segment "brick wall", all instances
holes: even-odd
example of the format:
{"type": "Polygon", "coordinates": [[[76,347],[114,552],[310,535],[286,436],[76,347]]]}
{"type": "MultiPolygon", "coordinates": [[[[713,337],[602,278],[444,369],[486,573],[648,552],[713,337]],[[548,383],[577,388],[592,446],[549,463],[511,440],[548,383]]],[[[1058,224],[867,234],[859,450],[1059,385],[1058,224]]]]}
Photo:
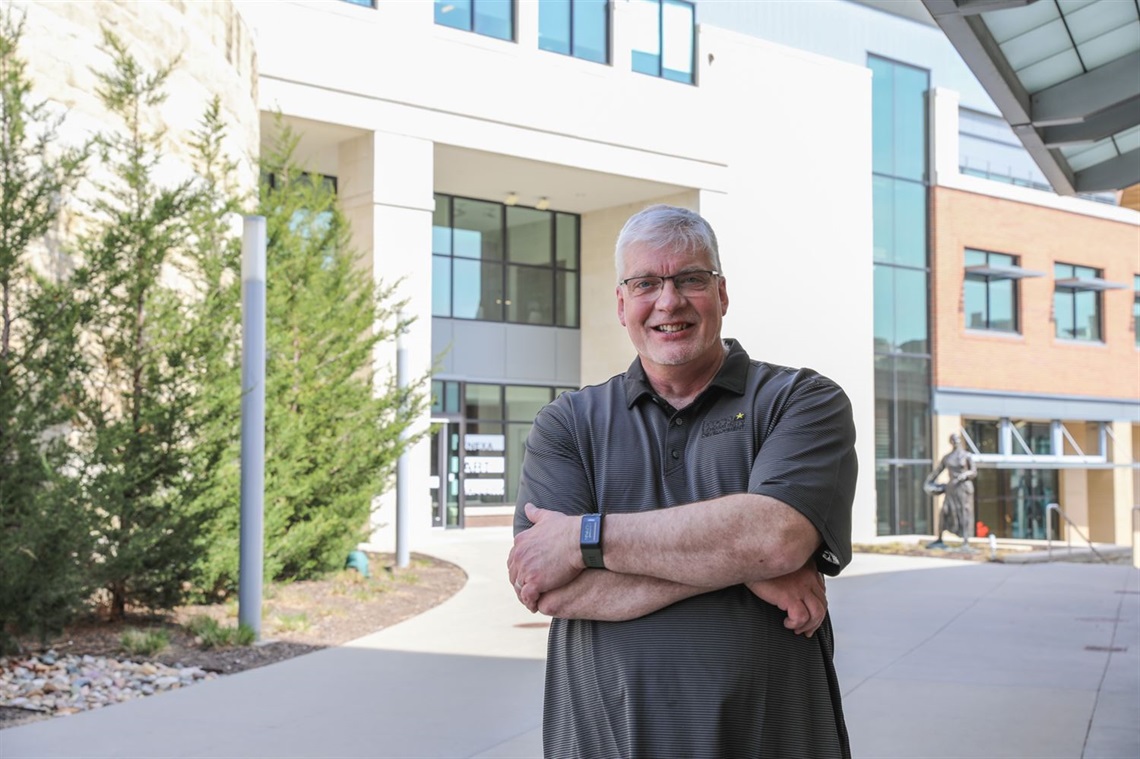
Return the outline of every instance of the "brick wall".
{"type": "Polygon", "coordinates": [[[1132,325],[1133,275],[1140,272],[1140,226],[1084,216],[936,186],[932,191],[932,303],[934,386],[1034,393],[1140,399],[1140,352],[1136,348],[1132,325]],[[1044,277],[1021,279],[1019,298],[1020,335],[966,331],[963,302],[964,250],[970,248],[1015,255],[1021,267],[1046,273],[1044,277]],[[1055,261],[1101,268],[1105,279],[1128,286],[1124,289],[1105,292],[1102,297],[1103,344],[1057,340],[1052,316],[1055,261]]]}

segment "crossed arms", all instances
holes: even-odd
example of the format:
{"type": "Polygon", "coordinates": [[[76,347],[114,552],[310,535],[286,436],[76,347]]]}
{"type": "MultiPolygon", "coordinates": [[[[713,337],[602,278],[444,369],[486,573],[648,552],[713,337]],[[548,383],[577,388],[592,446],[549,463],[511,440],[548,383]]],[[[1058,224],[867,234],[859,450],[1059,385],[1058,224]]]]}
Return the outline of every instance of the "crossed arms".
{"type": "Polygon", "coordinates": [[[611,621],[623,621],[640,617],[689,597],[737,584],[746,584],[755,595],[789,613],[784,627],[810,637],[823,621],[827,607],[823,582],[811,559],[821,541],[818,531],[805,516],[775,498],[752,494],[735,494],[707,501],[646,512],[606,514],[604,532],[606,570],[585,569],[579,548],[579,518],[526,503],[525,514],[533,526],[517,534],[508,561],[509,577],[521,602],[531,610],[558,617],[611,621]]]}

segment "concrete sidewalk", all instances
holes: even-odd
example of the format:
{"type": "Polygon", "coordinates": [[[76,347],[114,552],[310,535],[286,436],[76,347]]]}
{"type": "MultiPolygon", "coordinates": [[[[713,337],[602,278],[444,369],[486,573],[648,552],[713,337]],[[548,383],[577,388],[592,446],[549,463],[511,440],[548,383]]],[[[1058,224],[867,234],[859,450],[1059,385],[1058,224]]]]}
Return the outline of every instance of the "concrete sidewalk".
{"type": "MultiPolygon", "coordinates": [[[[859,554],[844,576],[828,583],[837,640],[837,661],[854,753],[858,757],[1140,757],[1140,572],[1126,566],[1070,564],[1016,566],[859,554]]],[[[434,534],[431,544],[416,549],[458,563],[470,577],[461,593],[427,613],[352,643],[178,691],[97,711],[0,731],[0,757],[539,757],[546,620],[519,607],[504,577],[510,530],[491,528],[434,534]]]]}

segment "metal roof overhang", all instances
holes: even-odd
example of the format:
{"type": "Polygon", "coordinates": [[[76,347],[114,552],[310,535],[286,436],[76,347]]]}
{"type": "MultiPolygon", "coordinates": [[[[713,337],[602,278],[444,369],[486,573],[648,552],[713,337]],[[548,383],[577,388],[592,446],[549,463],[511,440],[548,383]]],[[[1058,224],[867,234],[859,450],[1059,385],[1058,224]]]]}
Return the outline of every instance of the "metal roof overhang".
{"type": "Polygon", "coordinates": [[[1122,189],[1140,182],[1140,0],[921,0],[978,79],[1056,191],[1064,195],[1122,189]]]}
{"type": "Polygon", "coordinates": [[[967,274],[971,274],[990,277],[996,279],[1017,279],[1043,277],[1046,273],[1014,266],[976,265],[974,266],[967,266],[965,270],[967,274]]]}

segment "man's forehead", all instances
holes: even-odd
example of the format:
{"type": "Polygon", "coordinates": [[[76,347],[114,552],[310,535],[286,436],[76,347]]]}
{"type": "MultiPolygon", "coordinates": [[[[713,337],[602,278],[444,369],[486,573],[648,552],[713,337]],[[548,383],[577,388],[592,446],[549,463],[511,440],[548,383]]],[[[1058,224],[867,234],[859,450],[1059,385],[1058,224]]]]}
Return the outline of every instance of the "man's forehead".
{"type": "Polygon", "coordinates": [[[708,252],[691,246],[679,245],[660,247],[642,243],[630,246],[624,253],[623,264],[627,274],[634,276],[641,274],[655,274],[663,266],[679,269],[684,267],[707,268],[711,266],[711,257],[708,252]]]}

